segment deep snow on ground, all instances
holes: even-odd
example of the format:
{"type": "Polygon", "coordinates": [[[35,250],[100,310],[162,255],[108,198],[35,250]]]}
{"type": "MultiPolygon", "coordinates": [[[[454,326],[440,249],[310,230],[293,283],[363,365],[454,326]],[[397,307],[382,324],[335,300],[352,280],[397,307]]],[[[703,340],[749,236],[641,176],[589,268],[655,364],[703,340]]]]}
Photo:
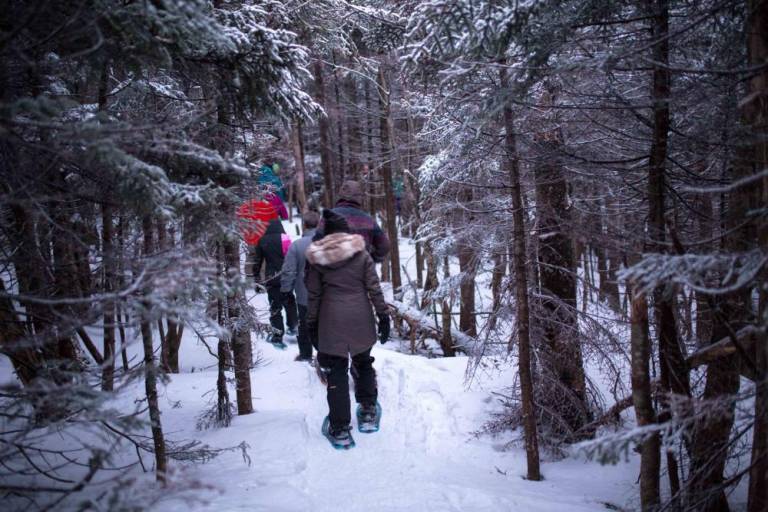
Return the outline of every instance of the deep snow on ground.
{"type": "MultiPolygon", "coordinates": [[[[335,451],[319,431],[327,410],[325,390],[310,365],[293,361],[298,349],[292,337],[287,350],[279,351],[254,334],[254,351],[262,363],[251,371],[254,414],[235,418],[230,427],[197,431],[197,419],[215,400],[216,361],[191,330],[186,329],[180,353],[181,372],[159,387],[163,428],[169,440],[197,439],[215,448],[231,447],[246,441],[252,464],[246,464],[238,451],[226,452],[206,464],[193,465],[171,462],[172,479],[199,480],[213,490],[198,492],[192,501],[182,500],[171,493],[153,508],[158,511],[214,510],[221,512],[242,510],[257,511],[482,511],[600,511],[611,505],[629,511],[637,501],[637,456],[616,466],[600,466],[577,455],[563,460],[542,462],[543,482],[525,481],[525,453],[519,445],[508,446],[520,433],[506,433],[502,435],[476,434],[501,406],[495,394],[513,383],[516,373],[514,361],[476,373],[470,383],[465,380],[468,358],[431,358],[403,353],[408,344],[397,339],[373,349],[383,415],[380,432],[372,434],[353,432],[358,446],[349,451],[335,451]]],[[[401,241],[401,259],[415,278],[412,242],[401,241]]],[[[268,319],[266,294],[249,295],[250,302],[260,313],[264,322],[268,319]]],[[[136,382],[120,400],[127,404],[143,397],[143,384],[136,382]]],[[[6,358],[0,358],[0,382],[12,379],[10,364],[6,358]]],[[[478,303],[482,305],[490,294],[486,281],[478,282],[478,303]]],[[[141,344],[135,341],[127,348],[132,361],[140,360],[141,344]]],[[[96,326],[88,329],[100,347],[100,329],[96,326]]],[[[288,234],[296,235],[295,224],[285,223],[288,234]]],[[[230,399],[235,402],[234,386],[230,384],[230,399]]],[[[132,450],[126,449],[125,460],[133,458],[132,450]]]]}
{"type": "MultiPolygon", "coordinates": [[[[194,428],[196,418],[209,404],[204,394],[213,388],[216,376],[214,370],[176,375],[164,390],[162,403],[180,402],[180,407],[163,411],[163,427],[176,438],[197,438],[213,446],[230,446],[246,440],[253,463],[248,467],[238,452],[226,453],[208,463],[194,467],[185,473],[221,490],[207,495],[200,510],[326,511],[407,511],[411,510],[466,511],[528,510],[533,511],[604,510],[607,502],[622,506],[635,500],[636,460],[610,468],[576,458],[543,464],[544,482],[525,481],[525,454],[520,448],[502,451],[510,437],[474,436],[491,411],[499,409],[491,391],[509,383],[509,375],[487,378],[466,389],[463,382],[467,358],[433,359],[399,353],[386,345],[374,347],[383,415],[380,433],[354,435],[358,446],[349,451],[335,451],[319,431],[326,412],[325,389],[309,364],[292,361],[297,352],[295,342],[282,352],[260,340],[255,346],[261,350],[265,364],[251,372],[255,413],[237,418],[229,428],[197,432],[194,428]]],[[[164,502],[156,510],[176,510],[172,503],[164,502]]]]}

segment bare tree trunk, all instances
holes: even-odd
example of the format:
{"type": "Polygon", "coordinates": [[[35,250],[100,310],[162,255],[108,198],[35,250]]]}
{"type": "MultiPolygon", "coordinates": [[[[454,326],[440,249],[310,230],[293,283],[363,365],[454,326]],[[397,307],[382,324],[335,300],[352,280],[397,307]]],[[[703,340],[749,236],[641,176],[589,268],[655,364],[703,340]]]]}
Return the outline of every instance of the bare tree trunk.
{"type": "MultiPolygon", "coordinates": [[[[150,320],[148,316],[151,304],[144,302],[145,310],[140,327],[144,354],[145,376],[145,388],[149,412],[154,449],[156,468],[156,479],[163,484],[166,482],[167,460],[164,436],[162,428],[157,389],[157,367],[155,363],[152,330],[150,320]]],[[[144,239],[144,257],[147,258],[152,253],[152,227],[150,217],[146,216],[142,219],[142,224],[144,239]]]]}
{"type": "MultiPolygon", "coordinates": [[[[117,258],[118,272],[118,276],[116,280],[118,285],[121,289],[124,285],[125,238],[124,235],[124,217],[119,215],[117,231],[118,247],[117,258]]],[[[118,301],[116,305],[116,309],[118,324],[118,329],[120,337],[121,357],[124,372],[129,371],[129,366],[127,354],[126,343],[125,325],[128,321],[128,317],[127,310],[124,314],[125,322],[122,317],[123,301],[118,301]]]]}
{"type": "Polygon", "coordinates": [[[307,202],[305,190],[305,171],[302,126],[300,119],[296,118],[293,122],[292,137],[292,145],[295,164],[295,174],[294,178],[296,199],[299,205],[299,210],[303,215],[307,210],[307,202]]]}
{"type": "Polygon", "coordinates": [[[355,73],[349,73],[345,81],[345,87],[348,103],[344,110],[346,119],[347,137],[348,144],[347,148],[349,167],[347,171],[349,179],[359,180],[362,167],[361,157],[362,149],[362,144],[358,114],[358,110],[357,81],[355,73]]]}
{"type": "MultiPolygon", "coordinates": [[[[102,371],[102,389],[106,391],[113,391],[114,381],[115,357],[115,302],[110,300],[104,302],[103,328],[104,332],[104,348],[103,352],[104,360],[102,371]]],[[[108,295],[114,291],[114,258],[112,224],[113,220],[112,207],[105,202],[102,206],[102,243],[103,265],[103,290],[108,295]]]]}
{"type": "MultiPolygon", "coordinates": [[[[331,208],[334,204],[334,184],[332,166],[330,153],[329,120],[327,115],[321,115],[318,121],[321,166],[324,179],[324,207],[331,208]]],[[[313,63],[313,69],[315,81],[316,93],[316,102],[328,113],[325,91],[323,71],[323,65],[320,58],[316,58],[313,63]]]]}
{"type": "MultiPolygon", "coordinates": [[[[649,204],[649,245],[652,252],[665,252],[665,178],[670,119],[669,107],[670,87],[668,27],[669,21],[669,9],[668,0],[651,0],[654,17],[652,23],[651,37],[658,42],[653,47],[653,75],[651,95],[653,104],[653,135],[649,158],[648,196],[649,204]]],[[[660,421],[665,422],[672,418],[666,396],[668,392],[690,398],[690,389],[688,371],[679,342],[673,307],[673,290],[659,287],[653,291],[654,316],[657,322],[662,397],[660,421]]],[[[673,453],[668,450],[667,455],[669,480],[672,494],[677,495],[680,489],[679,476],[677,462],[673,453]]]]}
{"type": "MultiPolygon", "coordinates": [[[[768,511],[768,343],[763,335],[762,343],[756,347],[756,365],[758,372],[756,384],[755,413],[748,505],[748,512],[768,511]]],[[[755,170],[768,169],[768,71],[764,68],[750,79],[749,85],[752,101],[746,105],[746,112],[755,140],[755,170]]],[[[768,2],[759,0],[751,0],[748,4],[748,53],[750,66],[758,66],[764,64],[768,58],[768,2]]],[[[758,242],[764,250],[768,247],[768,221],[763,218],[758,228],[758,242]]],[[[764,285],[760,291],[759,318],[765,319],[768,306],[768,295],[764,285]]],[[[764,208],[768,203],[768,178],[763,178],[760,205],[764,208]]]]}
{"type": "MultiPolygon", "coordinates": [[[[110,194],[102,205],[102,227],[103,283],[102,289],[106,295],[115,291],[115,256],[113,246],[113,215],[110,194]]],[[[115,302],[111,300],[106,300],[103,305],[104,310],[103,319],[103,351],[104,361],[102,369],[102,390],[107,391],[112,391],[114,386],[115,355],[115,302]]],[[[101,113],[107,109],[108,71],[109,67],[108,62],[103,62],[98,91],[98,109],[101,113]]]]}
{"type": "Polygon", "coordinates": [[[546,343],[541,371],[550,375],[543,382],[550,382],[547,390],[540,390],[539,403],[546,403],[549,409],[557,413],[573,434],[581,431],[582,427],[592,421],[592,417],[586,395],[586,383],[577,316],[577,290],[576,267],[570,234],[572,230],[566,181],[557,155],[560,143],[557,131],[540,134],[537,138],[539,146],[542,150],[542,161],[535,167],[537,221],[539,233],[538,259],[542,301],[545,315],[541,322],[546,343]]]}
{"type": "MultiPolygon", "coordinates": [[[[226,372],[230,358],[230,351],[226,338],[219,337],[217,347],[218,364],[217,387],[217,400],[216,421],[220,426],[227,427],[231,424],[232,416],[230,399],[227,386],[226,372]]],[[[223,325],[224,321],[223,316],[224,316],[222,300],[217,298],[217,321],[219,325],[223,325]]]]}
{"type": "Polygon", "coordinates": [[[23,385],[28,385],[38,376],[43,366],[43,362],[33,348],[25,343],[25,339],[28,335],[23,322],[19,320],[16,310],[11,299],[7,297],[4,280],[0,278],[0,323],[3,327],[0,331],[0,352],[8,357],[11,361],[17,376],[23,385]]]}
{"type": "MultiPolygon", "coordinates": [[[[528,296],[528,283],[526,263],[526,232],[524,221],[523,200],[514,127],[514,116],[511,106],[504,105],[505,149],[505,162],[509,176],[512,202],[513,236],[514,279],[515,283],[517,340],[519,349],[519,373],[522,402],[522,410],[527,466],[527,479],[535,481],[541,480],[533,383],[531,372],[530,339],[530,316],[528,296]]],[[[501,68],[500,75],[502,87],[509,87],[506,68],[501,68]]]]}
{"type": "Polygon", "coordinates": [[[475,280],[476,266],[474,253],[466,242],[462,242],[459,246],[459,251],[458,255],[460,270],[463,275],[460,287],[460,296],[459,329],[466,334],[473,337],[477,337],[477,329],[475,299],[475,280]]]}
{"type": "Polygon", "coordinates": [[[421,306],[422,309],[426,308],[429,303],[433,302],[430,297],[430,293],[436,289],[438,285],[437,272],[437,264],[432,248],[431,243],[427,242],[424,246],[424,256],[426,264],[426,277],[424,284],[421,306]]]}
{"type": "Polygon", "coordinates": [[[340,69],[337,65],[337,58],[336,53],[335,49],[332,53],[332,61],[334,66],[333,79],[333,83],[335,99],[335,109],[337,154],[337,171],[336,176],[339,180],[339,183],[344,182],[347,170],[347,158],[345,154],[344,137],[344,117],[342,114],[343,108],[341,98],[339,83],[341,80],[340,73],[340,69]]]}
{"type": "MultiPolygon", "coordinates": [[[[453,340],[451,334],[451,327],[452,305],[453,301],[451,295],[447,295],[442,298],[441,307],[442,337],[440,341],[444,357],[455,357],[455,349],[453,345],[453,340]]],[[[445,257],[443,261],[443,277],[447,280],[450,276],[449,257],[445,257]]]]}
{"type": "MultiPolygon", "coordinates": [[[[651,355],[651,345],[648,333],[648,313],[645,295],[636,292],[632,298],[631,315],[631,365],[632,395],[638,426],[643,427],[657,423],[653,404],[649,363],[651,355]]],[[[656,432],[647,436],[641,445],[640,492],[641,504],[641,510],[646,511],[654,510],[660,504],[660,435],[656,432]]]]}
{"type": "Polygon", "coordinates": [[[179,356],[180,346],[184,330],[184,324],[181,324],[171,318],[167,318],[167,324],[166,341],[168,348],[168,368],[171,373],[180,373],[179,356]]]}
{"type": "Polygon", "coordinates": [[[395,153],[391,136],[393,132],[390,103],[390,90],[387,83],[383,63],[379,63],[378,79],[381,117],[380,122],[380,127],[382,143],[382,178],[384,182],[385,202],[387,221],[386,226],[391,245],[389,256],[391,264],[391,280],[393,289],[396,293],[400,290],[402,283],[401,278],[397,223],[392,178],[393,178],[392,163],[395,153]]]}
{"type": "Polygon", "coordinates": [[[503,277],[504,279],[507,264],[506,259],[506,252],[495,252],[492,257],[493,264],[491,287],[492,295],[492,304],[491,309],[492,313],[488,320],[489,324],[488,328],[492,330],[496,327],[497,317],[501,304],[503,277]]]}
{"type": "MultiPolygon", "coordinates": [[[[237,327],[243,298],[240,292],[235,291],[227,299],[227,309],[228,325],[231,332],[231,341],[234,358],[237,406],[239,415],[249,414],[253,412],[250,373],[252,362],[252,357],[250,333],[247,328],[237,327]]],[[[235,241],[225,241],[224,246],[224,256],[228,277],[233,280],[240,272],[238,249],[235,241]]]]}

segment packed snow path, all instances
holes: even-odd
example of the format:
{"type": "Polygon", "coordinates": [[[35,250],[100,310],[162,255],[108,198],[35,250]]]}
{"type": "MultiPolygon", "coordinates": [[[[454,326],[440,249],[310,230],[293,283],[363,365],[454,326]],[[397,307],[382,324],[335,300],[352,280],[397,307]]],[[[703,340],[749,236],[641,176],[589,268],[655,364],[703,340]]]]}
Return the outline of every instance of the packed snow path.
{"type": "MultiPolygon", "coordinates": [[[[479,385],[467,390],[464,385],[465,358],[430,359],[394,352],[394,343],[373,348],[383,414],[380,432],[372,434],[353,432],[358,446],[348,451],[335,451],[319,431],[327,409],[324,388],[310,365],[293,361],[297,351],[295,342],[282,352],[263,342],[257,343],[266,364],[251,371],[255,413],[235,418],[232,427],[196,432],[194,426],[197,415],[208,406],[208,398],[201,396],[215,385],[215,372],[211,370],[175,375],[165,391],[168,402],[182,401],[179,408],[165,408],[163,428],[175,438],[195,437],[215,447],[231,446],[246,440],[253,463],[248,467],[238,452],[225,453],[207,464],[190,468],[192,476],[220,490],[206,494],[207,502],[198,504],[202,510],[297,511],[506,511],[605,510],[605,503],[623,504],[633,499],[634,463],[617,469],[573,459],[543,465],[545,482],[524,481],[525,462],[522,450],[501,451],[505,440],[472,435],[498,406],[490,391],[503,383],[497,381],[486,390],[479,385]]],[[[169,502],[159,504],[158,510],[169,510],[169,502]]]]}

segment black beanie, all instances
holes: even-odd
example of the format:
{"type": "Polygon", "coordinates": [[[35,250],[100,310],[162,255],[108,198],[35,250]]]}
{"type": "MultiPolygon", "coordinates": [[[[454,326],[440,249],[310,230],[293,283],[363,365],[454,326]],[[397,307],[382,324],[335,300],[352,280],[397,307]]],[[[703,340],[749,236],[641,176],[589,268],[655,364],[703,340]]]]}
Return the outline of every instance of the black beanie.
{"type": "Polygon", "coordinates": [[[349,227],[345,218],[330,209],[326,209],[323,211],[324,229],[324,234],[327,235],[335,233],[345,233],[349,232],[349,227]]]}

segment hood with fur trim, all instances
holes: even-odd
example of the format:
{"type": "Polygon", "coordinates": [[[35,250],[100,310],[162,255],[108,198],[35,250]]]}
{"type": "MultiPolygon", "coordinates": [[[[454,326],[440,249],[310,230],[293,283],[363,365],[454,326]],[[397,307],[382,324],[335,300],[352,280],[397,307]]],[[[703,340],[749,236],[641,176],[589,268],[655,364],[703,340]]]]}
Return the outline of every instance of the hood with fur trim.
{"type": "Polygon", "coordinates": [[[310,244],[306,252],[307,261],[314,265],[333,267],[348,260],[360,252],[366,250],[366,245],[362,236],[354,234],[342,233],[334,233],[310,244]]]}

